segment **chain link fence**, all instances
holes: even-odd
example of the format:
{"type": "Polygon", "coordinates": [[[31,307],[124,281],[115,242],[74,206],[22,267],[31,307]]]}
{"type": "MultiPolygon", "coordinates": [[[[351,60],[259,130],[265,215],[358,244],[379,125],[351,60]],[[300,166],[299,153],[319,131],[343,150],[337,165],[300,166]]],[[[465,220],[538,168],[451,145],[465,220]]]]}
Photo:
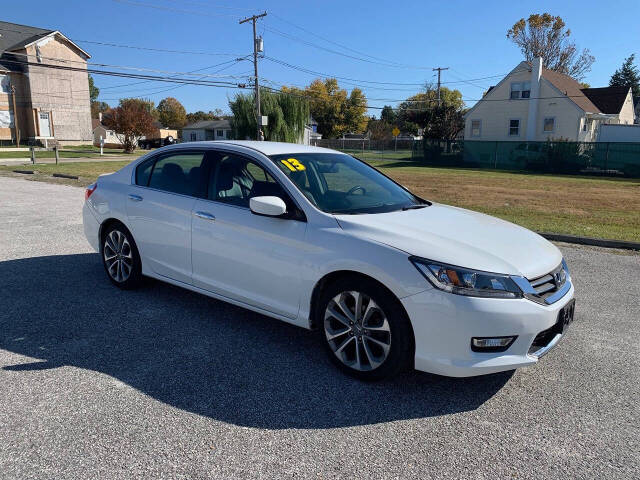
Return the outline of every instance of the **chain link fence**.
{"type": "Polygon", "coordinates": [[[426,165],[437,166],[480,168],[565,174],[621,176],[636,178],[640,177],[640,143],[587,142],[524,142],[450,141],[424,140],[413,144],[412,160],[426,165]]]}
{"type": "Polygon", "coordinates": [[[640,143],[591,142],[538,142],[439,140],[426,139],[422,140],[404,139],[392,140],[348,139],[321,139],[312,141],[312,145],[338,150],[358,157],[366,161],[379,161],[404,160],[416,162],[429,166],[459,167],[566,174],[620,176],[640,178],[640,143]]]}
{"type": "Polygon", "coordinates": [[[320,147],[329,148],[353,155],[363,160],[410,160],[412,159],[416,141],[412,139],[384,140],[356,139],[316,139],[311,141],[311,145],[320,147]]]}

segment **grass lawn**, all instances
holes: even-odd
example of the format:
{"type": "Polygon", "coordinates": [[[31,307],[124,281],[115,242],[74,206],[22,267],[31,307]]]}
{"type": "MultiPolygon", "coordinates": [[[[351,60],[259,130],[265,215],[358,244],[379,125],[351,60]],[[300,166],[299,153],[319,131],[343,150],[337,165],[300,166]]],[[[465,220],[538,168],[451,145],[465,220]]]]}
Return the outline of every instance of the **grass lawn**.
{"type": "MultiPolygon", "coordinates": [[[[427,199],[487,213],[538,231],[579,235],[601,238],[635,241],[640,242],[640,179],[543,175],[480,170],[424,167],[411,162],[379,161],[370,160],[371,164],[417,194],[427,199]]],[[[100,174],[117,170],[129,162],[85,162],[61,164],[57,166],[53,164],[19,167],[0,167],[0,174],[18,176],[28,179],[85,186],[93,181],[100,174]],[[49,176],[55,172],[80,176],[79,180],[58,179],[49,176]],[[11,171],[20,168],[37,170],[37,175],[17,175],[11,171]]]]}

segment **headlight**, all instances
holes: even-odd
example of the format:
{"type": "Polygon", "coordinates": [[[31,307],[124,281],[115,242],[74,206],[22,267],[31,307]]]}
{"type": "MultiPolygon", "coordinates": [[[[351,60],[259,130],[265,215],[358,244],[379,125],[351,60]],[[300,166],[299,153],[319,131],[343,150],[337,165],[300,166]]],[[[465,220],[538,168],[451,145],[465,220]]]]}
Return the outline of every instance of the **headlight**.
{"type": "Polygon", "coordinates": [[[415,257],[409,259],[434,287],[444,291],[460,295],[497,298],[521,298],[523,293],[510,276],[480,271],[453,266],[415,257]]]}

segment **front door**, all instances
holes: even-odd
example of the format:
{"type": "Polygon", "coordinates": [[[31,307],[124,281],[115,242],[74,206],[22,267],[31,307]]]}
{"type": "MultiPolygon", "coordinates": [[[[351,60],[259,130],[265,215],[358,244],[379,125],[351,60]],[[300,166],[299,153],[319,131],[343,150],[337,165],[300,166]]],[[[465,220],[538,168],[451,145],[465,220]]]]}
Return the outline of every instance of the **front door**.
{"type": "Polygon", "coordinates": [[[40,136],[45,137],[50,137],[51,135],[50,120],[50,116],[49,112],[39,112],[39,116],[40,136]]]}
{"type": "Polygon", "coordinates": [[[204,184],[205,153],[201,151],[187,151],[155,156],[137,167],[135,184],[131,186],[126,199],[126,209],[132,233],[140,252],[144,267],[159,275],[185,283],[191,283],[191,227],[192,211],[197,197],[202,195],[204,184]]]}
{"type": "Polygon", "coordinates": [[[306,246],[304,242],[306,223],[301,213],[281,186],[258,164],[241,156],[220,154],[217,160],[212,161],[208,190],[208,199],[200,199],[195,202],[192,229],[192,248],[193,282],[196,286],[244,303],[290,318],[296,318],[299,306],[300,263],[304,261],[306,246]],[[289,211],[299,213],[288,218],[277,218],[255,215],[249,210],[249,199],[254,196],[275,195],[284,199],[289,211]]]}

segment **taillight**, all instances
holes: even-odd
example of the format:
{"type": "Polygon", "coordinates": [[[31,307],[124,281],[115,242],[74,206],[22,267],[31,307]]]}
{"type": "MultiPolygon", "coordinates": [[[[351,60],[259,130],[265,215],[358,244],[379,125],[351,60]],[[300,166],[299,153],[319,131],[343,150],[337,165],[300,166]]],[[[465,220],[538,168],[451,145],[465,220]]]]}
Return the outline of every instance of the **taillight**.
{"type": "Polygon", "coordinates": [[[85,191],[85,200],[87,200],[97,188],[97,182],[88,186],[85,191]]]}

